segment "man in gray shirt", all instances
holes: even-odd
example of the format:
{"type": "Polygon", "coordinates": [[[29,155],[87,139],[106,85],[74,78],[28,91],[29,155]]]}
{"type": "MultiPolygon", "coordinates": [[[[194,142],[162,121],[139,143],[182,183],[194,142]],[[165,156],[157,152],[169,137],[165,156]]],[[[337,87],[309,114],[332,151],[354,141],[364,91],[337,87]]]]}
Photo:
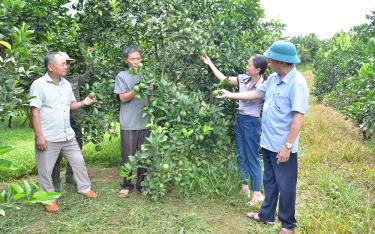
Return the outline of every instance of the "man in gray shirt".
{"type": "MultiPolygon", "coordinates": [[[[71,84],[63,77],[67,72],[66,60],[58,53],[48,53],[45,57],[45,66],[48,73],[33,82],[30,88],[30,96],[33,97],[30,102],[31,114],[31,119],[35,134],[35,150],[38,169],[39,182],[42,190],[46,192],[53,192],[54,188],[52,182],[52,170],[60,153],[62,153],[72,167],[77,184],[78,192],[89,198],[96,198],[96,193],[91,190],[91,184],[83,157],[76,140],[74,132],[70,125],[70,110],[76,110],[84,106],[94,105],[95,101],[87,96],[83,101],[77,102],[73,94],[71,84]]],[[[45,205],[46,212],[57,212],[59,208],[55,200],[51,205],[45,205]]]]}
{"type": "MultiPolygon", "coordinates": [[[[144,97],[139,100],[135,98],[136,93],[132,88],[141,81],[139,75],[129,73],[129,70],[119,72],[116,78],[115,83],[114,93],[117,94],[120,101],[120,124],[121,132],[120,130],[121,144],[121,152],[123,163],[128,163],[130,155],[134,155],[136,151],[140,149],[141,146],[149,135],[149,131],[145,126],[146,121],[142,114],[142,108],[148,101],[147,97],[144,97]]],[[[139,48],[135,46],[129,46],[124,49],[123,56],[123,61],[128,65],[130,69],[136,69],[141,62],[141,53],[139,48]]],[[[134,187],[131,181],[125,178],[122,188],[118,194],[119,197],[127,197],[129,193],[134,187]]],[[[138,168],[137,173],[137,180],[136,187],[138,191],[142,192],[142,188],[141,183],[144,178],[145,170],[141,168],[138,168]]]]}

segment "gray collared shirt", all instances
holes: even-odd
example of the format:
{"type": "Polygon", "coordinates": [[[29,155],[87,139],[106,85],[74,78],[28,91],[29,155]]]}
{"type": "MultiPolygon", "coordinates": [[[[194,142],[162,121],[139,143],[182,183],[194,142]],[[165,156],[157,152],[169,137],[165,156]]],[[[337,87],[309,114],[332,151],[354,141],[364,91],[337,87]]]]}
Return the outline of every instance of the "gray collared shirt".
{"type": "MultiPolygon", "coordinates": [[[[146,119],[143,115],[142,109],[147,102],[148,102],[147,97],[144,97],[140,100],[133,99],[125,103],[121,103],[120,108],[120,126],[121,130],[137,130],[148,129],[145,127],[146,119]]],[[[139,75],[133,75],[128,72],[130,71],[121,71],[117,76],[115,80],[115,84],[114,93],[117,94],[126,93],[131,91],[135,85],[139,83],[141,79],[139,75]]]]}
{"type": "MultiPolygon", "coordinates": [[[[249,115],[255,117],[260,117],[260,115],[264,101],[264,100],[265,99],[261,98],[260,99],[248,100],[239,100],[239,102],[238,113],[242,115],[249,115]]],[[[239,92],[244,92],[253,91],[257,88],[261,86],[263,82],[263,77],[260,78],[256,85],[250,88],[249,89],[248,85],[251,79],[252,78],[245,74],[239,74],[237,78],[238,82],[239,92]]]]}
{"type": "Polygon", "coordinates": [[[70,104],[76,101],[72,89],[71,85],[66,79],[62,78],[59,84],[55,84],[47,72],[45,75],[39,78],[32,83],[29,94],[32,98],[30,102],[30,106],[40,109],[40,113],[41,129],[44,137],[47,141],[54,142],[60,142],[69,140],[74,138],[75,134],[70,124],[70,104]]]}

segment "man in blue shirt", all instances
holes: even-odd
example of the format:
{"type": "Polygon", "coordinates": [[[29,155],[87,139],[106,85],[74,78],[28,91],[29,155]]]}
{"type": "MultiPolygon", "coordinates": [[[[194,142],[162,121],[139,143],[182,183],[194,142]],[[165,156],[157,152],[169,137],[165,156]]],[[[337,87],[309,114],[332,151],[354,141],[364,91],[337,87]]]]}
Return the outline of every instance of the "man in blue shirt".
{"type": "Polygon", "coordinates": [[[273,225],[275,218],[276,207],[279,202],[279,208],[278,217],[282,224],[281,234],[292,233],[296,223],[295,216],[296,187],[297,179],[297,157],[299,132],[304,120],[304,115],[307,111],[308,107],[308,90],[306,82],[304,78],[296,69],[294,65],[300,62],[295,46],[291,43],[287,41],[276,41],[264,54],[269,60],[271,68],[274,72],[261,87],[254,91],[243,93],[232,93],[222,89],[219,98],[243,99],[247,100],[264,97],[265,99],[262,116],[262,127],[261,144],[264,166],[264,185],[265,199],[259,213],[248,213],[247,216],[251,219],[273,225]]]}

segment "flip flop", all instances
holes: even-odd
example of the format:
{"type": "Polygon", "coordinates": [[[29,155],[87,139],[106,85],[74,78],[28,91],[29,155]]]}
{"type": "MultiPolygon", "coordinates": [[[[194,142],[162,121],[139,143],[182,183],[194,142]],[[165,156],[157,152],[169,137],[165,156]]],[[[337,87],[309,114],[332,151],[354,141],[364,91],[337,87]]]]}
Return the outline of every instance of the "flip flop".
{"type": "Polygon", "coordinates": [[[295,232],[293,231],[295,230],[291,229],[282,228],[278,234],[291,234],[295,232]]]}
{"type": "Polygon", "coordinates": [[[259,198],[256,202],[250,201],[249,201],[245,204],[248,206],[254,206],[258,204],[259,204],[259,203],[264,201],[264,196],[262,195],[261,194],[259,198]]]}
{"type": "Polygon", "coordinates": [[[128,197],[130,191],[127,189],[123,189],[118,192],[118,196],[119,198],[123,198],[128,197]]]}
{"type": "Polygon", "coordinates": [[[276,223],[274,222],[266,221],[262,219],[258,216],[258,213],[250,212],[251,213],[247,213],[247,217],[252,220],[257,222],[261,222],[269,225],[273,225],[276,223]]]}

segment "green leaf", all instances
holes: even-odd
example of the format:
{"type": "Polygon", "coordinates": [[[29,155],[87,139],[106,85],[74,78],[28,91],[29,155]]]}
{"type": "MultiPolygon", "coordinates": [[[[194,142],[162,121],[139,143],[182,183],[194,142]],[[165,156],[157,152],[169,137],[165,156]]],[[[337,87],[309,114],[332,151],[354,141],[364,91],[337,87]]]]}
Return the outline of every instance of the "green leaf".
{"type": "Polygon", "coordinates": [[[29,201],[31,203],[36,203],[48,201],[48,196],[47,192],[40,190],[36,192],[35,192],[32,197],[29,201]]]}
{"type": "Polygon", "coordinates": [[[0,215],[5,216],[5,211],[4,210],[0,208],[0,215]]]}
{"type": "Polygon", "coordinates": [[[20,193],[24,193],[24,189],[19,185],[17,184],[10,184],[10,185],[15,193],[17,194],[20,193]]]}
{"type": "Polygon", "coordinates": [[[9,146],[0,146],[0,155],[2,155],[14,149],[13,147],[9,146]]]}
{"type": "Polygon", "coordinates": [[[0,159],[0,169],[11,170],[15,170],[19,168],[16,165],[9,161],[4,159],[0,159]]]}
{"type": "Polygon", "coordinates": [[[12,198],[12,202],[13,200],[14,202],[22,198],[27,196],[27,194],[25,193],[17,193],[19,194],[15,194],[12,198]]]}
{"type": "Polygon", "coordinates": [[[34,182],[31,182],[31,183],[36,190],[40,190],[39,186],[34,182]]]}
{"type": "Polygon", "coordinates": [[[5,201],[5,192],[6,192],[4,189],[0,195],[0,204],[4,203],[5,201]]]}
{"type": "Polygon", "coordinates": [[[13,194],[13,190],[11,186],[9,185],[7,185],[7,188],[5,194],[5,201],[7,202],[11,201],[11,198],[13,194]]]}
{"type": "Polygon", "coordinates": [[[61,195],[61,193],[57,192],[47,192],[48,198],[48,200],[53,200],[59,198],[61,195]]]}
{"type": "Polygon", "coordinates": [[[29,182],[28,182],[25,180],[23,180],[23,185],[25,186],[23,186],[28,197],[29,196],[30,196],[32,192],[32,187],[29,182]]]}
{"type": "Polygon", "coordinates": [[[1,205],[4,207],[6,207],[18,210],[22,209],[17,205],[13,203],[5,203],[1,205]]]}
{"type": "Polygon", "coordinates": [[[11,46],[8,42],[0,40],[0,45],[2,45],[8,49],[11,50],[11,46]]]}
{"type": "Polygon", "coordinates": [[[4,0],[3,2],[4,6],[8,9],[12,7],[13,3],[13,0],[4,0]]]}

